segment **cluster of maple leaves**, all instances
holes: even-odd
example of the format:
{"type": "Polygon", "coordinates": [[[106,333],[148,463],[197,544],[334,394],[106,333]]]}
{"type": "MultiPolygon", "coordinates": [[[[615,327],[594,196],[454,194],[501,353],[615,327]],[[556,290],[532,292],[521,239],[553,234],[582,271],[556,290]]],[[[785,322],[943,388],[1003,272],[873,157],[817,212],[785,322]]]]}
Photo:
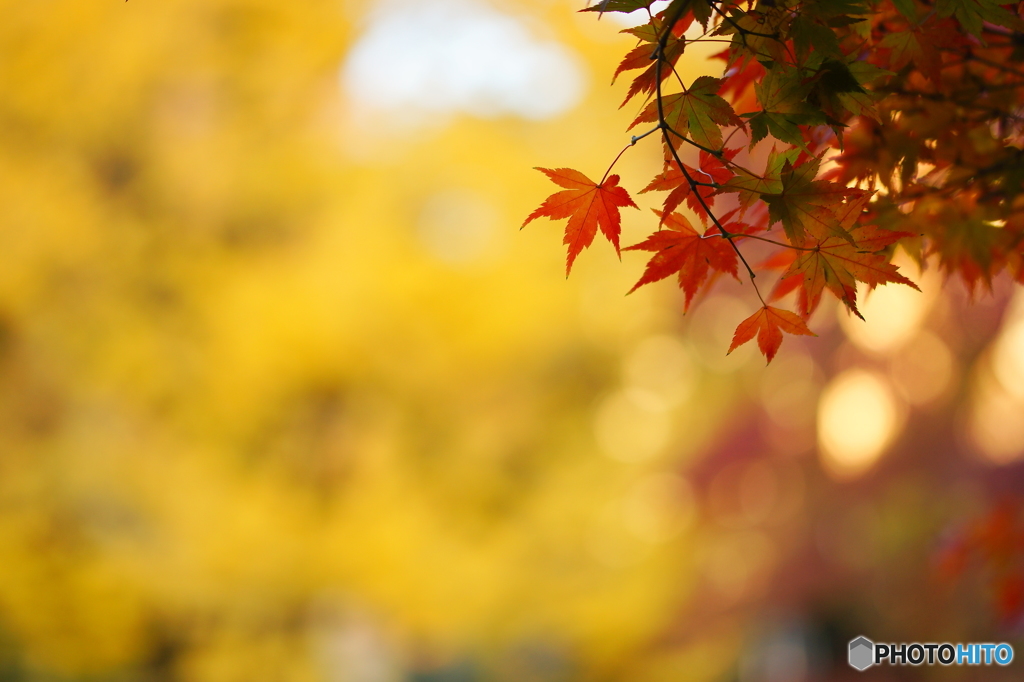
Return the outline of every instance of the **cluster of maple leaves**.
{"type": "MultiPolygon", "coordinates": [[[[623,151],[651,135],[662,142],[664,170],[639,192],[666,192],[656,231],[641,243],[626,248],[654,253],[636,287],[676,275],[687,306],[720,275],[749,276],[760,307],[736,329],[729,352],[754,338],[770,363],[786,333],[813,335],[806,323],[828,289],[857,316],[857,285],[912,284],[891,261],[897,243],[922,263],[933,254],[947,274],[959,274],[973,290],[1004,270],[1024,282],[1024,5],[990,0],[673,0],[661,13],[651,13],[652,0],[602,0],[584,12],[648,12],[648,23],[625,31],[638,40],[614,74],[638,71],[624,101],[646,98],[631,128],[640,130],[623,151]],[[721,42],[722,77],[702,76],[686,84],[675,68],[689,44],[721,42]],[[771,291],[760,291],[756,271],[780,273],[771,291]],[[772,305],[793,293],[795,311],[772,305]],[[685,206],[696,221],[676,209],[685,206]]],[[[540,217],[568,220],[563,241],[568,248],[567,271],[600,231],[620,253],[620,208],[637,206],[611,169],[597,182],[573,169],[539,169],[560,187],[523,224],[540,217]]]]}

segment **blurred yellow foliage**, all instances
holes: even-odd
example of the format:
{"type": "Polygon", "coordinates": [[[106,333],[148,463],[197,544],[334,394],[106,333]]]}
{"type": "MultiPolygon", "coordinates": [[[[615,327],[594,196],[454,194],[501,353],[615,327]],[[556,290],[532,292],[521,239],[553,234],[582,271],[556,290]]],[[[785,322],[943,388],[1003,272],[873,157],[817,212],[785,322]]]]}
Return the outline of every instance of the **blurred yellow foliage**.
{"type": "MultiPolygon", "coordinates": [[[[619,387],[621,357],[648,336],[671,327],[651,293],[622,300],[634,273],[618,266],[608,248],[597,245],[566,284],[555,225],[515,232],[545,182],[528,168],[557,161],[599,170],[631,114],[614,110],[618,92],[597,87],[584,106],[550,123],[459,118],[446,128],[370,139],[360,160],[345,150],[359,131],[347,129],[337,74],[363,9],[334,2],[253,0],[91,1],[4,2],[0,34],[0,645],[1,679],[302,680],[386,680],[426,661],[500,656],[521,646],[551,646],[587,669],[612,671],[666,625],[689,584],[686,535],[642,532],[685,513],[639,492],[651,476],[671,476],[667,445],[632,462],[601,455],[591,429],[597,398],[619,387]],[[417,220],[432,196],[449,191],[485,198],[497,215],[490,251],[467,265],[440,260],[418,239],[417,220]]],[[[522,4],[604,75],[616,53],[566,6],[538,1],[522,4]]],[[[707,437],[719,417],[713,393],[694,423],[672,420],[672,439],[688,428],[683,456],[707,437]]],[[[639,236],[640,216],[627,216],[626,240],[639,236]]],[[[557,679],[523,669],[507,679],[557,679]]],[[[656,165],[658,159],[636,155],[623,163],[656,165]]]]}

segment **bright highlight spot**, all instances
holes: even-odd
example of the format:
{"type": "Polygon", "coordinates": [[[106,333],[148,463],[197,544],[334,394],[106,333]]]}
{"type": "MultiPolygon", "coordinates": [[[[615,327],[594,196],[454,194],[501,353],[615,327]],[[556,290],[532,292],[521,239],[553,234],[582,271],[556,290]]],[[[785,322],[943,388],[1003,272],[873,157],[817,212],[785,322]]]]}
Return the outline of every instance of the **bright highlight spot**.
{"type": "Polygon", "coordinates": [[[369,27],[351,50],[340,74],[343,90],[358,109],[387,113],[395,119],[414,126],[424,123],[424,117],[462,113],[485,118],[511,114],[536,121],[556,116],[576,106],[584,92],[585,74],[579,58],[561,43],[533,36],[522,20],[471,0],[429,0],[415,4],[388,3],[372,16],[369,27]]]}
{"type": "Polygon", "coordinates": [[[1000,385],[989,377],[984,377],[971,409],[970,434],[974,442],[986,459],[996,464],[1006,464],[1019,460],[1024,454],[1024,402],[1012,395],[1007,394],[1000,385]]]}
{"type": "Polygon", "coordinates": [[[908,286],[896,284],[884,285],[870,291],[863,283],[858,289],[858,306],[865,320],[861,320],[842,309],[838,317],[842,328],[846,335],[854,344],[862,349],[878,353],[883,353],[895,350],[910,340],[919,328],[930,308],[934,297],[929,287],[922,286],[922,293],[908,286]]]}
{"type": "Polygon", "coordinates": [[[1024,399],[1024,296],[1018,291],[1007,313],[1003,328],[993,350],[992,362],[995,375],[1006,391],[1018,398],[1024,399]]]}
{"type": "Polygon", "coordinates": [[[991,350],[987,365],[983,369],[976,387],[970,415],[969,428],[973,441],[987,459],[997,464],[1005,464],[1024,458],[1024,348],[1024,296],[1018,291],[1006,315],[1002,330],[991,350]]]}
{"type": "Polygon", "coordinates": [[[823,462],[829,471],[840,478],[859,475],[872,466],[897,434],[900,418],[896,401],[887,383],[876,375],[860,369],[851,369],[834,378],[823,392],[818,411],[818,436],[823,462]]]}

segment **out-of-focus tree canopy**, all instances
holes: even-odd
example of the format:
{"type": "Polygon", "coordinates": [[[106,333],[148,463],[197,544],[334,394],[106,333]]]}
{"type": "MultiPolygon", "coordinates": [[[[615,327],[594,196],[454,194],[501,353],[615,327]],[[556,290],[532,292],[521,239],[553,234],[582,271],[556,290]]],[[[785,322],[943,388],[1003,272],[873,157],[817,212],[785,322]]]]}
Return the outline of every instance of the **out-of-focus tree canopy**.
{"type": "MultiPolygon", "coordinates": [[[[0,35],[0,349],[0,620],[7,678],[105,679],[165,669],[195,680],[312,679],[361,679],[347,667],[415,665],[408,655],[458,659],[476,648],[555,647],[594,665],[610,664],[662,626],[688,582],[675,543],[692,512],[685,483],[658,457],[679,427],[638,445],[609,426],[619,460],[599,455],[591,427],[595,400],[619,386],[621,350],[643,348],[631,377],[664,390],[673,406],[695,378],[691,360],[646,310],[608,304],[603,284],[568,285],[548,268],[552,259],[512,229],[524,192],[518,168],[553,139],[571,140],[579,120],[542,124],[461,116],[452,124],[382,136],[367,159],[352,160],[359,135],[338,77],[350,46],[364,26],[364,8],[329,2],[69,2],[6,4],[0,35]],[[479,231],[480,248],[465,257],[444,230],[479,231]],[[646,351],[678,365],[670,386],[644,364],[646,351]]],[[[596,57],[601,47],[552,8],[565,48],[596,57]]],[[[540,37],[544,5],[523,5],[540,37]]],[[[700,422],[686,439],[696,445],[709,428],[700,422]]],[[[668,430],[663,411],[648,418],[668,430]]],[[[596,112],[583,125],[604,125],[596,112]]]]}

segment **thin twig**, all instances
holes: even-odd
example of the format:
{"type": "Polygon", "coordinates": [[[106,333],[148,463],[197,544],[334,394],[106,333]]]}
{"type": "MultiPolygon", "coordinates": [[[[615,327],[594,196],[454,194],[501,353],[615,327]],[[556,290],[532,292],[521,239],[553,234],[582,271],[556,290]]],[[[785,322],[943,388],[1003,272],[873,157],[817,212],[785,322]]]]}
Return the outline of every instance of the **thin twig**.
{"type": "MultiPolygon", "coordinates": [[[[748,238],[757,240],[778,246],[790,249],[802,251],[814,251],[821,250],[817,247],[811,248],[805,247],[801,247],[766,238],[756,235],[745,233],[731,233],[731,237],[738,239],[743,238],[748,238]]],[[[713,233],[702,235],[702,238],[713,238],[721,235],[713,233]]]]}
{"type": "Polygon", "coordinates": [[[751,267],[733,240],[732,234],[727,231],[711,210],[703,196],[696,189],[696,182],[690,175],[680,158],[671,139],[668,127],[665,121],[662,91],[662,67],[665,61],[664,50],[673,26],[679,19],[685,6],[681,4],[674,14],[666,23],[666,28],[659,38],[657,51],[656,74],[656,101],[659,119],[664,140],[681,171],[708,217],[728,241],[747,270],[752,285],[759,299],[765,304],[755,281],[756,275],[751,267]]]}

